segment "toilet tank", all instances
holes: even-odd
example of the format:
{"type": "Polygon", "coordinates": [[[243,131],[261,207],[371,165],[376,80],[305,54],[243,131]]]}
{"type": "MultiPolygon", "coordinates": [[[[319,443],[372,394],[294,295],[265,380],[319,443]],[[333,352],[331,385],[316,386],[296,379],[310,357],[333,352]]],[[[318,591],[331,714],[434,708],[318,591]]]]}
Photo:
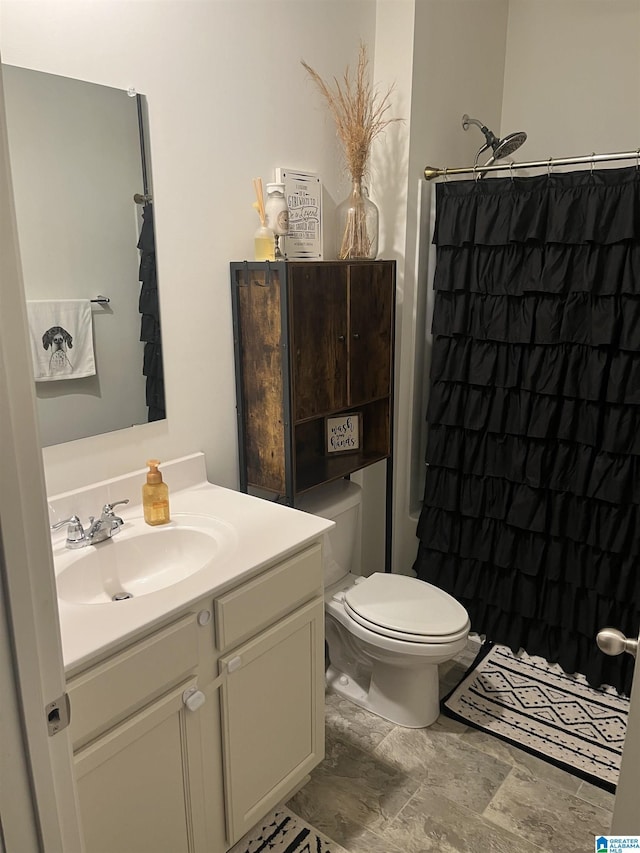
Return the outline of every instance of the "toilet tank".
{"type": "Polygon", "coordinates": [[[296,508],[335,522],[336,526],[325,535],[324,550],[324,582],[326,587],[330,586],[350,572],[359,573],[358,559],[359,553],[361,489],[357,484],[349,480],[343,479],[319,487],[303,495],[297,503],[296,508]]]}

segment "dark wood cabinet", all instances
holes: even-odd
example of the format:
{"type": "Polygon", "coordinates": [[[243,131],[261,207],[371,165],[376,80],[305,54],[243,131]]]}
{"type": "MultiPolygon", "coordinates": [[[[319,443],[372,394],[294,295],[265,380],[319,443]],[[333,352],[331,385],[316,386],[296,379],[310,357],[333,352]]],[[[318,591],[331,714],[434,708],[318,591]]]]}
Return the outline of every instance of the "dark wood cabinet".
{"type": "Polygon", "coordinates": [[[290,265],[289,277],[290,283],[291,317],[290,331],[293,354],[293,394],[294,418],[296,422],[389,397],[391,392],[391,350],[394,291],[391,265],[381,262],[355,265],[334,263],[290,265]]]}
{"type": "Polygon", "coordinates": [[[338,479],[381,460],[387,459],[387,526],[390,530],[391,477],[393,424],[393,354],[395,311],[395,261],[329,261],[325,262],[232,262],[231,271],[241,489],[294,506],[301,494],[325,482],[338,479]],[[361,417],[360,447],[353,452],[328,453],[326,447],[326,418],[359,413],[361,417]]]}

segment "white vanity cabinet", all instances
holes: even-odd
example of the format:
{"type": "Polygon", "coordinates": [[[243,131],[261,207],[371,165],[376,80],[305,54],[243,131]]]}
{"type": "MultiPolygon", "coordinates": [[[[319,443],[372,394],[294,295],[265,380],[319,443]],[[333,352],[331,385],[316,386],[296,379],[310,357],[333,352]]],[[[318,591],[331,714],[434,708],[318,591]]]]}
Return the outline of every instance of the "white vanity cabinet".
{"type": "Polygon", "coordinates": [[[116,653],[70,678],[67,685],[71,708],[71,728],[81,820],[89,853],[223,853],[299,784],[324,755],[324,663],[321,545],[315,544],[217,596],[213,594],[116,653]]]}
{"type": "Polygon", "coordinates": [[[187,853],[220,850],[224,848],[223,809],[219,738],[212,737],[208,729],[219,727],[218,696],[206,686],[214,681],[216,657],[213,641],[212,608],[195,608],[67,682],[71,708],[71,730],[80,811],[87,853],[187,853]],[[207,843],[212,835],[217,837],[217,847],[207,843]],[[209,613],[207,617],[198,622],[198,614],[209,613]],[[203,743],[209,746],[209,755],[204,754],[203,743]],[[193,707],[204,698],[202,707],[193,707]]]}

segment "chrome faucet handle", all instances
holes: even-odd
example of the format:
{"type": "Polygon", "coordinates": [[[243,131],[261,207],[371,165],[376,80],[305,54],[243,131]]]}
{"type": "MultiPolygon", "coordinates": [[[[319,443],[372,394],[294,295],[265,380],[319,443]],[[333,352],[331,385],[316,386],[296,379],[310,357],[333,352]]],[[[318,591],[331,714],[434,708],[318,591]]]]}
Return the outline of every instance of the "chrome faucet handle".
{"type": "Polygon", "coordinates": [[[125,505],[129,503],[129,499],[125,499],[109,504],[105,504],[102,510],[101,521],[106,522],[110,522],[112,533],[118,532],[124,523],[124,519],[114,514],[114,507],[125,504],[125,505]]]}
{"type": "Polygon", "coordinates": [[[79,525],[81,524],[80,520],[78,516],[74,514],[69,518],[60,521],[50,526],[50,530],[56,530],[66,524],[73,525],[79,525]]]}
{"type": "MultiPolygon", "coordinates": [[[[106,520],[110,518],[117,518],[113,511],[116,506],[121,505],[125,505],[129,503],[129,499],[124,499],[112,503],[108,503],[103,506],[102,513],[102,518],[106,520]]],[[[120,518],[119,520],[121,523],[122,521],[120,518]]]]}
{"type": "Polygon", "coordinates": [[[67,535],[65,544],[68,549],[75,549],[84,547],[86,543],[86,535],[82,523],[77,515],[72,515],[70,518],[60,521],[53,525],[49,525],[51,530],[56,530],[68,523],[67,535]]]}

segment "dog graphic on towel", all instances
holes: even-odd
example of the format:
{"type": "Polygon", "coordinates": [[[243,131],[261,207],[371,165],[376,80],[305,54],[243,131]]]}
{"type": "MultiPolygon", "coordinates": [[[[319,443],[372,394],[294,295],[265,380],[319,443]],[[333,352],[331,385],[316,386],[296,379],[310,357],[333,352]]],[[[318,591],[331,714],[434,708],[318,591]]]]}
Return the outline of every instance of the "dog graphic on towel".
{"type": "Polygon", "coordinates": [[[34,300],[27,302],[31,348],[34,368],[34,377],[36,381],[67,380],[96,375],[94,354],[91,305],[89,300],[34,300]]]}
{"type": "Polygon", "coordinates": [[[54,326],[45,332],[42,338],[42,344],[45,350],[52,349],[49,361],[49,371],[51,375],[60,374],[68,374],[73,372],[73,365],[67,355],[67,351],[73,348],[73,339],[71,334],[67,330],[60,326],[54,326]]]}

